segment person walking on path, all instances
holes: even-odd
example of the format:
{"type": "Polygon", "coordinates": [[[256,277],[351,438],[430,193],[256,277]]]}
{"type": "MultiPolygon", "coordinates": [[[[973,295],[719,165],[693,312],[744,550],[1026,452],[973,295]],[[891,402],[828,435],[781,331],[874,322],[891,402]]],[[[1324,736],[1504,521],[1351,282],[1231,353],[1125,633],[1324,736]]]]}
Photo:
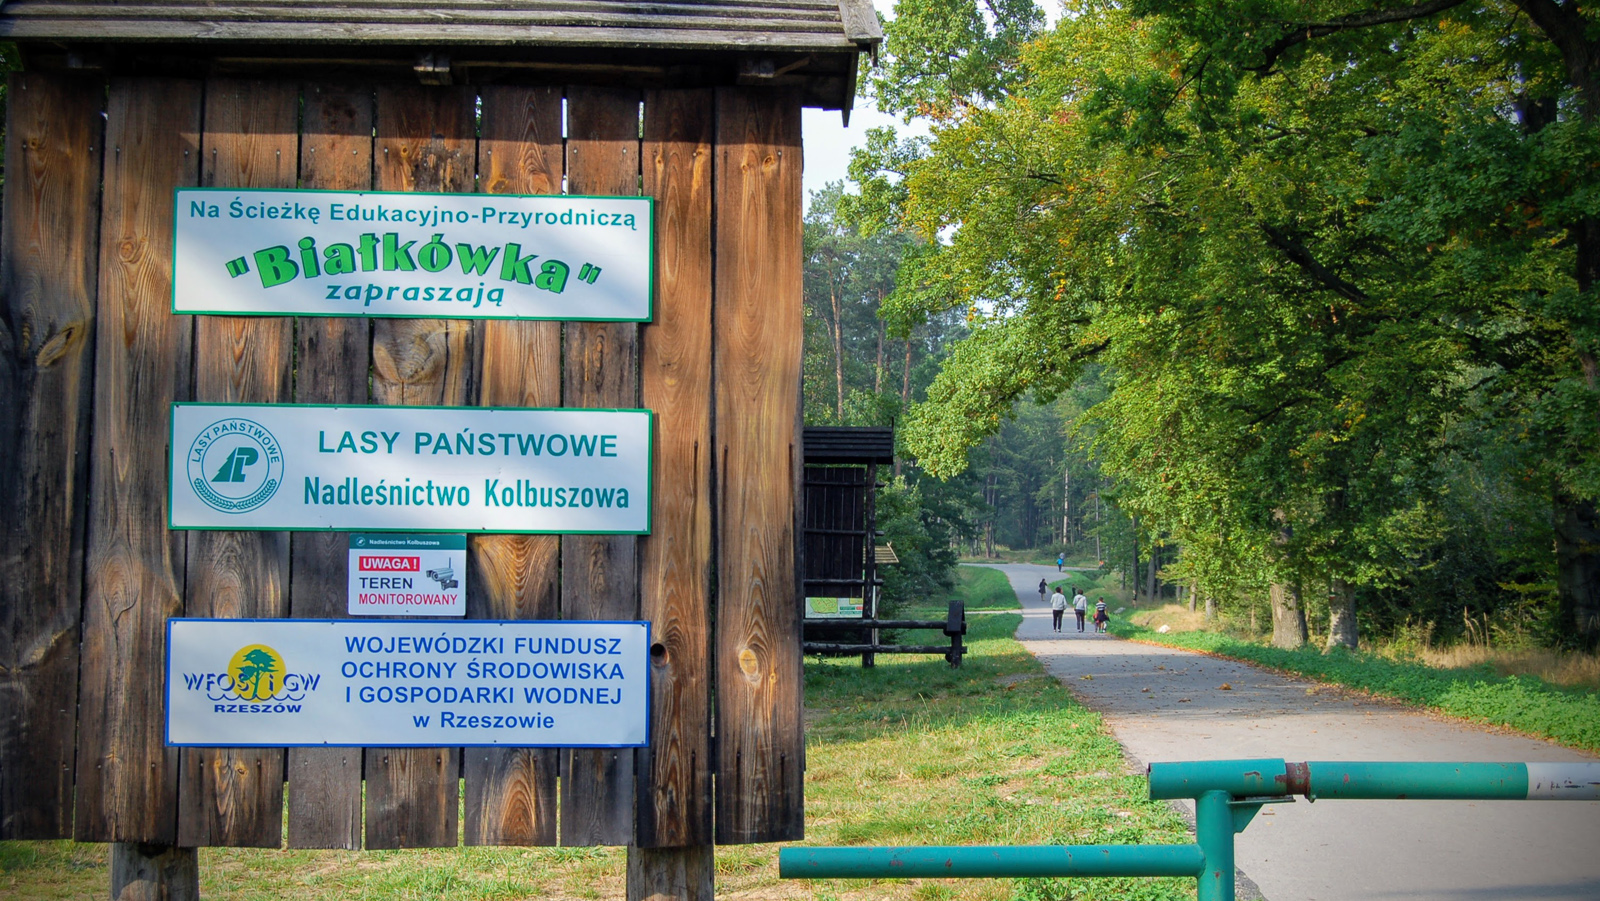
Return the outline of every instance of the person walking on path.
{"type": "Polygon", "coordinates": [[[1056,563],[1058,571],[1059,572],[1063,571],[1064,563],[1064,554],[1058,554],[1056,563]]]}
{"type": "Polygon", "coordinates": [[[1075,589],[1075,594],[1073,600],[1077,626],[1077,630],[1081,633],[1085,630],[1085,626],[1087,607],[1087,598],[1082,592],[1075,589]]]}
{"type": "Polygon", "coordinates": [[[1107,605],[1102,596],[1097,598],[1095,606],[1095,613],[1094,617],[1095,629],[1096,633],[1103,633],[1107,631],[1108,618],[1107,605]]]}
{"type": "Polygon", "coordinates": [[[1052,631],[1058,633],[1062,631],[1062,622],[1067,603],[1066,597],[1059,587],[1051,596],[1050,601],[1052,616],[1052,631]]]}
{"type": "Polygon", "coordinates": [[[1044,602],[1049,591],[1048,583],[1045,578],[1041,578],[1038,588],[1042,604],[1044,602]]]}

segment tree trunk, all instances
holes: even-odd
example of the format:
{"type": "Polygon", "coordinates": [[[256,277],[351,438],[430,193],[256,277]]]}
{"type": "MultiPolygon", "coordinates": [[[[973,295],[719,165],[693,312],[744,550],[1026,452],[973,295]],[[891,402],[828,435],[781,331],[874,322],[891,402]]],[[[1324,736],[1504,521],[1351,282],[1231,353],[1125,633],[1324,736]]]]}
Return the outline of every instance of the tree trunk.
{"type": "Polygon", "coordinates": [[[1583,648],[1593,650],[1600,642],[1600,515],[1594,503],[1576,500],[1558,491],[1554,503],[1555,546],[1557,561],[1557,614],[1562,630],[1574,636],[1583,648]]]}
{"type": "MultiPolygon", "coordinates": [[[[877,338],[876,357],[874,372],[874,395],[882,392],[882,379],[884,372],[884,350],[886,326],[886,322],[880,319],[877,338]]],[[[880,308],[882,299],[880,294],[879,301],[880,308]]]]}
{"type": "Polygon", "coordinates": [[[1062,540],[1063,552],[1071,543],[1071,518],[1070,491],[1071,487],[1070,474],[1070,465],[1064,466],[1063,490],[1062,525],[1062,540]]]}
{"type": "MultiPolygon", "coordinates": [[[[1207,593],[1204,600],[1204,616],[1207,621],[1211,621],[1215,619],[1216,614],[1214,594],[1207,593]]],[[[1252,616],[1252,632],[1254,628],[1253,615],[1252,616]]]]}
{"type": "Polygon", "coordinates": [[[910,388],[910,372],[912,361],[912,337],[909,331],[905,343],[905,350],[902,375],[901,398],[902,409],[909,406],[910,388]]]}
{"type": "MultiPolygon", "coordinates": [[[[1600,645],[1600,516],[1593,502],[1570,498],[1558,489],[1555,502],[1558,620],[1583,647],[1592,649],[1600,645]]],[[[1512,0],[1545,34],[1562,58],[1569,84],[1576,89],[1579,113],[1585,124],[1600,121],[1600,42],[1592,34],[1589,14],[1581,4],[1539,0],[1512,0]]],[[[1600,281],[1600,216],[1579,216],[1570,231],[1575,240],[1575,278],[1580,296],[1593,298],[1600,281]]],[[[1596,431],[1600,431],[1600,361],[1591,331],[1581,320],[1573,321],[1573,339],[1581,370],[1590,391],[1596,431]]]]}
{"type": "Polygon", "coordinates": [[[1198,588],[1198,580],[1191,580],[1188,597],[1188,609],[1190,613],[1196,612],[1198,588]]]}
{"type": "Polygon", "coordinates": [[[1130,571],[1129,581],[1132,587],[1132,603],[1137,605],[1140,588],[1140,564],[1138,525],[1138,518],[1136,514],[1132,519],[1132,565],[1130,571]]]}
{"type": "Polygon", "coordinates": [[[1158,566],[1158,561],[1161,555],[1161,546],[1153,542],[1150,550],[1147,567],[1148,580],[1147,578],[1148,596],[1152,603],[1160,603],[1160,592],[1157,574],[1158,566]]]}
{"type": "Polygon", "coordinates": [[[1327,647],[1341,646],[1354,650],[1359,646],[1359,642],[1354,591],[1352,586],[1344,579],[1336,578],[1331,582],[1329,605],[1330,614],[1327,647]]]}
{"type": "Polygon", "coordinates": [[[840,296],[838,290],[831,290],[830,294],[833,316],[833,345],[835,361],[836,391],[836,424],[844,425],[843,408],[842,339],[842,321],[840,296]]]}
{"type": "Polygon", "coordinates": [[[1273,631],[1271,643],[1274,647],[1292,649],[1304,646],[1308,640],[1308,629],[1298,587],[1276,582],[1269,587],[1269,598],[1271,606],[1273,631]]]}

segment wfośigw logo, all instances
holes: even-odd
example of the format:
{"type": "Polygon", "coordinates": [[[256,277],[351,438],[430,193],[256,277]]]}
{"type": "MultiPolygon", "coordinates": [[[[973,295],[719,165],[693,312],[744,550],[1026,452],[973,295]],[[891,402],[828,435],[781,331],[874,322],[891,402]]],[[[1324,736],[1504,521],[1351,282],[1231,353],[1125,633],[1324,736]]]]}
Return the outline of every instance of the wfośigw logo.
{"type": "Polygon", "coordinates": [[[260,713],[299,713],[301,701],[318,687],[320,675],[290,672],[282,655],[272,647],[261,644],[252,644],[239,648],[230,658],[224,672],[183,673],[181,677],[186,689],[203,693],[212,702],[233,702],[216,705],[216,712],[260,713]]]}
{"type": "Polygon", "coordinates": [[[199,498],[207,505],[223,513],[240,514],[257,509],[271,499],[282,483],[284,462],[281,446],[275,437],[260,424],[241,418],[228,418],[211,424],[201,431],[187,452],[187,480],[199,498]]]}

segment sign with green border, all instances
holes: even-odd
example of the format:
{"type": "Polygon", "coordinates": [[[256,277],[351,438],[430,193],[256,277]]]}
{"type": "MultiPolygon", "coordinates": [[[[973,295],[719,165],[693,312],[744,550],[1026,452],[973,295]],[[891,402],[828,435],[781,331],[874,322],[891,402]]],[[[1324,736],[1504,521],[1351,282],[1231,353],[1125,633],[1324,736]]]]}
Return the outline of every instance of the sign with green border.
{"type": "Polygon", "coordinates": [[[653,199],[646,197],[551,196],[178,188],[175,208],[173,312],[230,315],[379,316],[619,321],[648,321],[652,318],[653,260],[653,199]]]}
{"type": "Polygon", "coordinates": [[[411,531],[612,534],[648,534],[650,522],[652,414],[647,410],[552,409],[266,404],[173,404],[171,409],[170,526],[176,529],[411,531]]]}

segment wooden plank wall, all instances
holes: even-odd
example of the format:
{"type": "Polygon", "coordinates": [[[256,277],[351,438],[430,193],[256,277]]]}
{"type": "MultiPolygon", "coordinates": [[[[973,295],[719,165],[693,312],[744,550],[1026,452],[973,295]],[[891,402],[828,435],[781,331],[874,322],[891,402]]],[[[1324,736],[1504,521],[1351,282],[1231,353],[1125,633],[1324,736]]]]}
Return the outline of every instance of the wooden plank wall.
{"type": "Polygon", "coordinates": [[[85,499],[97,269],[104,82],[16,73],[8,79],[9,126],[5,138],[4,222],[0,226],[0,475],[0,559],[0,839],[53,839],[71,836],[74,732],[61,724],[74,721],[77,706],[85,499]]]}
{"type": "Polygon", "coordinates": [[[170,312],[171,258],[174,189],[198,184],[202,85],[195,81],[117,78],[111,81],[108,97],[99,256],[99,279],[77,758],[75,837],[80,840],[175,844],[179,754],[164,745],[162,690],[166,619],[184,614],[185,533],[167,530],[167,459],[155,449],[168,446],[169,400],[190,398],[193,318],[170,312]]]}
{"type": "Polygon", "coordinates": [[[718,489],[717,607],[715,640],[717,760],[716,843],[731,844],[794,840],[803,837],[800,608],[795,529],[801,452],[797,392],[800,379],[801,329],[800,111],[798,102],[773,103],[769,94],[719,88],[717,103],[716,217],[714,343],[715,440],[718,489]]]}
{"type": "MultiPolygon", "coordinates": [[[[374,90],[366,85],[305,84],[302,89],[301,186],[308,189],[365,190],[372,187],[374,90]]],[[[288,755],[288,842],[290,847],[355,849],[362,847],[362,748],[291,748],[288,755]]],[[[307,317],[296,320],[296,401],[304,403],[367,404],[371,322],[360,318],[307,317]]],[[[291,537],[290,616],[304,618],[344,618],[348,539],[343,533],[298,533],[291,537]]]]}
{"type": "MultiPolygon", "coordinates": [[[[575,195],[638,195],[640,191],[640,92],[576,87],[567,90],[569,133],[567,148],[568,193],[575,195]]],[[[634,753],[630,750],[569,750],[564,757],[561,804],[561,842],[567,845],[616,845],[631,842],[633,830],[634,753]]],[[[632,536],[570,535],[562,538],[562,613],[564,619],[629,620],[639,617],[636,539],[632,536]]],[[[563,407],[636,408],[638,404],[638,324],[577,322],[565,325],[563,407]]]]}
{"type": "MultiPolygon", "coordinates": [[[[476,187],[475,92],[462,88],[407,86],[381,86],[377,92],[377,142],[375,156],[375,189],[389,191],[465,192],[476,187]]],[[[366,760],[367,848],[446,847],[457,845],[460,749],[450,748],[367,749],[366,760]]],[[[372,389],[375,404],[461,406],[473,400],[481,323],[466,320],[386,318],[374,322],[372,389]]]]}
{"type": "MultiPolygon", "coordinates": [[[[557,785],[560,755],[555,749],[468,748],[464,750],[465,840],[468,845],[555,845],[557,838],[557,785]]],[[[491,87],[483,89],[478,160],[480,190],[495,194],[561,194],[564,173],[561,93],[551,88],[491,87]]],[[[468,616],[507,619],[557,619],[560,612],[560,539],[555,536],[500,536],[472,537],[474,567],[469,576],[468,616]]],[[[556,407],[561,405],[561,324],[557,322],[497,321],[484,323],[484,356],[478,404],[486,406],[556,407]]]]}
{"type": "MultiPolygon", "coordinates": [[[[800,153],[797,97],[760,89],[662,91],[114,79],[106,86],[34,74],[12,76],[3,234],[0,499],[29,515],[4,528],[31,530],[0,551],[0,625],[0,836],[193,845],[279,845],[286,780],[290,847],[387,848],[509,844],[626,844],[667,849],[796,838],[802,834],[798,573],[795,562],[800,336],[800,153]],[[167,527],[167,403],[186,401],[621,407],[655,410],[653,534],[646,536],[474,536],[470,543],[469,618],[651,620],[651,747],[644,749],[166,749],[161,701],[165,621],[172,616],[344,617],[345,535],[169,531],[167,527]],[[654,319],[650,324],[189,317],[169,313],[173,188],[195,186],[649,195],[657,201],[654,319]]],[[[709,853],[671,857],[687,881],[709,880],[709,853]]]]}
{"type": "MultiPolygon", "coordinates": [[[[297,182],[299,85],[283,82],[213,80],[205,85],[201,183],[208,187],[293,188],[297,182]]],[[[180,769],[178,844],[185,847],[228,845],[278,847],[281,841],[285,750],[281,749],[184,749],[180,769]]],[[[186,616],[225,618],[281,618],[288,614],[289,536],[286,532],[219,531],[187,531],[186,616]]],[[[284,317],[195,316],[194,400],[221,403],[277,403],[290,401],[294,320],[284,317]]]]}
{"type": "Polygon", "coordinates": [[[710,91],[652,92],[645,99],[644,193],[655,198],[657,230],[655,318],[642,329],[641,404],[654,412],[656,433],[652,479],[655,491],[652,534],[641,540],[641,615],[653,624],[651,655],[652,727],[650,745],[638,754],[637,843],[644,847],[700,846],[712,844],[712,739],[709,728],[712,678],[710,593],[712,528],[711,481],[712,224],[713,96],[710,91]]]}

